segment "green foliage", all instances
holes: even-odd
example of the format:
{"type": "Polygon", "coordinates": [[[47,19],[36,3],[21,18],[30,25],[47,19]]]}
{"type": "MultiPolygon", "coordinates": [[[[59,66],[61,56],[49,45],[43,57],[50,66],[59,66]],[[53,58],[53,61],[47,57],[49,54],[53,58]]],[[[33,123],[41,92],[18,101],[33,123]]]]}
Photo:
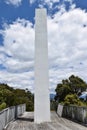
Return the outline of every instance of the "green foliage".
{"type": "Polygon", "coordinates": [[[86,90],[87,86],[86,82],[85,82],[80,78],[77,76],[71,75],[69,78],[69,85],[73,93],[77,93],[78,95],[79,90],[81,92],[86,90]]]}
{"type": "Polygon", "coordinates": [[[64,104],[67,105],[74,104],[74,105],[78,104],[79,100],[76,94],[69,94],[65,97],[64,102],[64,104]]]}
{"type": "Polygon", "coordinates": [[[56,101],[52,100],[50,102],[50,107],[51,111],[57,111],[58,103],[56,101]]]}
{"type": "Polygon", "coordinates": [[[0,111],[6,108],[6,103],[4,101],[0,106],[0,111]]]}
{"type": "Polygon", "coordinates": [[[11,106],[15,104],[13,104],[14,100],[14,93],[9,90],[4,88],[5,89],[0,89],[0,102],[3,103],[1,102],[6,102],[7,106],[11,106]]]}
{"type": "Polygon", "coordinates": [[[30,100],[31,101],[27,100],[26,101],[26,111],[34,111],[34,103],[30,100]]]}
{"type": "Polygon", "coordinates": [[[60,100],[60,101],[64,100],[65,96],[71,92],[71,90],[69,86],[65,84],[58,84],[56,89],[56,93],[57,93],[60,100]]]}
{"type": "Polygon", "coordinates": [[[86,90],[87,89],[87,85],[86,82],[85,82],[80,78],[77,76],[72,75],[68,78],[70,79],[62,80],[62,83],[57,84],[57,86],[55,90],[56,92],[56,100],[59,100],[60,102],[63,101],[64,101],[64,100],[66,96],[66,95],[71,94],[73,94],[80,95],[78,94],[86,90]]]}
{"type": "Polygon", "coordinates": [[[14,88],[7,86],[9,85],[4,84],[0,84],[0,103],[1,105],[4,101],[6,103],[6,107],[8,107],[21,104],[26,103],[26,107],[27,111],[33,111],[34,109],[34,95],[29,91],[27,90],[29,89],[23,90],[25,89],[12,89],[14,88]]]}
{"type": "Polygon", "coordinates": [[[86,104],[80,101],[80,100],[76,94],[69,94],[65,97],[64,101],[64,105],[72,105],[85,106],[86,104]]]}

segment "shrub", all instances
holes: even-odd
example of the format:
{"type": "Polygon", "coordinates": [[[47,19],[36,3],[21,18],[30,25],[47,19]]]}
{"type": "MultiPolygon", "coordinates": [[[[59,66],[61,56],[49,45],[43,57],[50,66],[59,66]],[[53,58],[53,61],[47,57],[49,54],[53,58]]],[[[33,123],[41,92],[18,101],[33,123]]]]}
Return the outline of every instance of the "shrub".
{"type": "Polygon", "coordinates": [[[80,100],[76,94],[69,94],[65,97],[64,101],[64,105],[69,105],[71,104],[74,105],[82,106],[86,105],[82,102],[80,100]]]}
{"type": "Polygon", "coordinates": [[[0,106],[0,110],[7,108],[6,107],[6,103],[4,101],[0,106]]]}

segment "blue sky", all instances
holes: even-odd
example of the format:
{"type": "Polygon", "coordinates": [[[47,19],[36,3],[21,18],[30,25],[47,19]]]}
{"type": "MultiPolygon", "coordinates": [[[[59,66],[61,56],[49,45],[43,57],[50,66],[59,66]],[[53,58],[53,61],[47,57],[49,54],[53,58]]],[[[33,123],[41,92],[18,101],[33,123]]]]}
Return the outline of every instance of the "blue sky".
{"type": "Polygon", "coordinates": [[[0,82],[2,83],[6,83],[16,88],[27,88],[32,92],[34,92],[34,47],[35,31],[34,27],[35,23],[35,9],[38,8],[46,8],[47,10],[47,14],[48,36],[48,46],[49,66],[49,81],[50,93],[54,93],[57,83],[61,82],[62,79],[66,79],[67,78],[72,74],[79,76],[85,80],[87,83],[87,72],[86,74],[87,68],[87,0],[0,0],[0,82]]]}

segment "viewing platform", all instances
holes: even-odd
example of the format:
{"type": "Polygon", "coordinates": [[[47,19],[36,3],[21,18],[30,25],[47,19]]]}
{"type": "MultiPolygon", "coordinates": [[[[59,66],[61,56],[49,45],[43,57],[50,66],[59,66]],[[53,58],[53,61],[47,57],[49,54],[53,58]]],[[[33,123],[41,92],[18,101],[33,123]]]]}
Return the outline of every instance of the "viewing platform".
{"type": "MultiPolygon", "coordinates": [[[[87,130],[87,127],[81,125],[72,121],[68,120],[67,119],[58,117],[58,116],[55,112],[51,112],[51,122],[42,123],[38,124],[34,123],[34,113],[32,112],[26,112],[21,116],[19,116],[17,120],[10,122],[10,123],[6,129],[4,130],[87,130]]],[[[44,113],[45,115],[45,112],[44,113]]]]}

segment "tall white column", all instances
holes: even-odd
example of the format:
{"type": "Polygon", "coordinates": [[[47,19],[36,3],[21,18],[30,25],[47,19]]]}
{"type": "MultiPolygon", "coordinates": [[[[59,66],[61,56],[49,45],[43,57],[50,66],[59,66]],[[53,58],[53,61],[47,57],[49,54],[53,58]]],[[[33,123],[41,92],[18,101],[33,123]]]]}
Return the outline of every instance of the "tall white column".
{"type": "Polygon", "coordinates": [[[35,112],[34,118],[36,123],[47,122],[51,121],[50,120],[50,105],[49,88],[49,83],[48,66],[48,49],[47,32],[47,18],[46,9],[36,9],[35,16],[35,109],[34,114],[35,112]]]}

